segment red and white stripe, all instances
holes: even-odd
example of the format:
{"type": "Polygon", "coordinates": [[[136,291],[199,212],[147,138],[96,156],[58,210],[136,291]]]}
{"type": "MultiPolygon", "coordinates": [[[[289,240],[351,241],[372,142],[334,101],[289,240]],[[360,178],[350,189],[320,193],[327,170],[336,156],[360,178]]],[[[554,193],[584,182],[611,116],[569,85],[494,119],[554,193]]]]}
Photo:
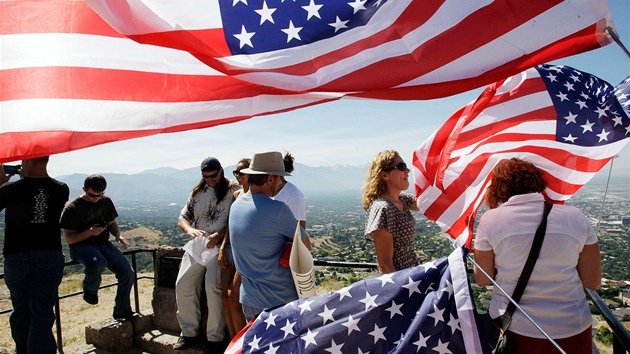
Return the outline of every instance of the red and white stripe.
{"type": "Polygon", "coordinates": [[[276,113],[338,99],[342,94],[289,91],[248,83],[221,73],[200,62],[189,53],[164,47],[139,44],[113,30],[83,1],[0,1],[0,44],[1,48],[0,73],[0,162],[58,153],[115,141],[163,133],[210,127],[250,118],[254,116],[276,113]]]}
{"type": "Polygon", "coordinates": [[[528,160],[544,171],[547,184],[546,197],[557,202],[564,202],[588,181],[629,142],[627,138],[607,145],[587,147],[556,142],[556,127],[557,115],[547,90],[537,71],[532,68],[520,74],[491,85],[474,101],[459,110],[437,131],[415,151],[413,158],[413,170],[417,204],[426,217],[434,221],[461,245],[470,247],[475,216],[484,199],[492,170],[497,163],[506,158],[517,157],[528,160]]]}
{"type": "Polygon", "coordinates": [[[541,63],[597,48],[610,42],[604,32],[606,26],[613,25],[606,0],[582,0],[572,1],[546,0],[533,1],[529,0],[472,1],[466,0],[398,0],[384,3],[367,25],[350,30],[328,39],[306,45],[266,53],[247,55],[231,55],[223,38],[217,0],[191,0],[183,6],[178,2],[166,3],[156,0],[126,1],[130,6],[120,6],[120,1],[86,0],[109,23],[120,32],[139,42],[185,50],[216,70],[249,82],[291,90],[338,92],[354,93],[358,96],[389,99],[428,99],[456,94],[494,82],[541,63]]]}

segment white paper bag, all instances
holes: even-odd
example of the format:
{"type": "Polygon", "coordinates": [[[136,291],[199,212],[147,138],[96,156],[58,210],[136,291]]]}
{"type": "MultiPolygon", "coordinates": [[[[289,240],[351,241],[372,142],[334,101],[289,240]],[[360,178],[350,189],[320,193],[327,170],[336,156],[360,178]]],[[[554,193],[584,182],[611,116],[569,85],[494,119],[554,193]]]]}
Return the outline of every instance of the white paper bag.
{"type": "Polygon", "coordinates": [[[303,298],[316,295],[314,271],[314,264],[312,256],[310,252],[303,242],[301,237],[300,226],[298,221],[295,233],[289,261],[294,282],[299,298],[303,298]]]}
{"type": "Polygon", "coordinates": [[[197,236],[192,238],[183,248],[185,252],[189,253],[196,262],[201,264],[201,265],[205,266],[214,258],[216,262],[216,257],[218,254],[218,249],[216,246],[211,249],[207,249],[206,246],[208,242],[207,236],[197,236]]]}

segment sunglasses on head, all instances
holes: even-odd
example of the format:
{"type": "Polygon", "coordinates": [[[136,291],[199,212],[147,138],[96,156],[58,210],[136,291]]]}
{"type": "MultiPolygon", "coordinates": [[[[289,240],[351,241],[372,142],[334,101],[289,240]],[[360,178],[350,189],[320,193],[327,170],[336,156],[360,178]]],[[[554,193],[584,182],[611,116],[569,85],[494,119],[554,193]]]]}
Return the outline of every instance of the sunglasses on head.
{"type": "Polygon", "coordinates": [[[103,196],[104,194],[104,192],[98,194],[94,194],[87,192],[86,193],[87,195],[92,198],[99,198],[103,196]]]}
{"type": "Polygon", "coordinates": [[[234,170],[233,173],[234,176],[236,177],[244,175],[244,172],[243,174],[240,170],[236,171],[238,170],[234,170]]]}
{"type": "Polygon", "coordinates": [[[219,175],[220,171],[217,171],[217,172],[211,175],[204,175],[202,172],[202,178],[206,179],[210,179],[215,178],[219,175]]]}
{"type": "Polygon", "coordinates": [[[389,168],[382,170],[386,172],[387,172],[391,171],[395,169],[397,169],[401,171],[405,171],[407,168],[407,166],[405,162],[401,162],[399,163],[393,167],[389,167],[389,168]]]}

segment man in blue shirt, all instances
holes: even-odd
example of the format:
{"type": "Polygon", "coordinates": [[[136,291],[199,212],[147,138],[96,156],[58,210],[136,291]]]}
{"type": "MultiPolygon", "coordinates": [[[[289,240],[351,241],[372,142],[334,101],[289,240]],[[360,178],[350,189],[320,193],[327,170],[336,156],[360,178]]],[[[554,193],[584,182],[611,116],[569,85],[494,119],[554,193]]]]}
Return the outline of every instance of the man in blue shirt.
{"type": "MultiPolygon", "coordinates": [[[[240,171],[248,175],[250,189],[233,203],[230,210],[229,223],[230,238],[233,250],[235,266],[242,278],[240,299],[247,322],[257,316],[263,309],[275,307],[299,299],[292,277],[291,270],[280,265],[279,258],[287,242],[292,242],[298,222],[287,205],[282,202],[271,199],[277,192],[282,181],[281,176],[291,175],[284,170],[283,158],[281,152],[263,152],[254,155],[249,168],[240,171]]],[[[300,226],[302,240],[308,249],[311,247],[309,237],[300,226]]]]}

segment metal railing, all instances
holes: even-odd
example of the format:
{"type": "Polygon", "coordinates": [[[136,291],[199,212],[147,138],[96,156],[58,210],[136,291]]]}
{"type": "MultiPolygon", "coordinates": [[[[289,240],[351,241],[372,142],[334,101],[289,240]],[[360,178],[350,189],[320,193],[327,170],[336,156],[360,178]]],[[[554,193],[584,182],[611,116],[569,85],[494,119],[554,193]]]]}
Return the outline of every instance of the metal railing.
{"type": "MultiPolygon", "coordinates": [[[[586,292],[610,327],[613,334],[613,354],[620,354],[630,352],[630,334],[616,317],[612,313],[595,291],[586,288],[586,292]]],[[[134,285],[134,298],[135,312],[140,312],[138,284],[138,280],[143,279],[154,279],[154,276],[137,276],[136,254],[141,253],[152,253],[154,268],[155,262],[156,249],[139,249],[122,252],[126,255],[131,255],[131,264],[135,274],[134,285]]],[[[319,260],[315,259],[314,266],[331,267],[354,268],[377,269],[377,263],[348,262],[319,260]]],[[[59,300],[83,294],[83,291],[60,295],[55,306],[57,342],[57,346],[60,353],[63,353],[61,322],[59,300]]],[[[68,266],[79,265],[80,263],[73,261],[64,263],[64,268],[68,266]]],[[[119,283],[115,282],[110,284],[102,285],[99,289],[115,286],[119,283]]],[[[13,309],[0,310],[0,315],[8,313],[13,309]]],[[[4,274],[0,274],[0,279],[4,279],[4,274]]]]}
{"type": "MultiPolygon", "coordinates": [[[[139,313],[140,309],[139,301],[138,280],[143,279],[153,279],[153,276],[137,276],[137,267],[136,254],[141,253],[151,253],[153,257],[153,264],[155,264],[155,253],[156,249],[135,249],[137,250],[124,251],[123,255],[131,255],[131,265],[134,271],[134,298],[135,312],[139,313]]],[[[55,320],[57,339],[57,347],[59,352],[63,354],[63,346],[61,322],[60,309],[60,300],[63,299],[73,297],[78,295],[82,295],[85,291],[80,291],[58,296],[55,305],[55,320]]],[[[69,266],[80,265],[81,263],[74,261],[64,262],[64,269],[69,266]]],[[[118,282],[114,282],[106,285],[101,285],[99,289],[109,288],[118,284],[118,282]]],[[[0,315],[8,313],[12,311],[12,309],[7,309],[3,310],[0,310],[0,315]]],[[[0,273],[0,279],[4,279],[4,273],[0,273]]]]}
{"type": "Polygon", "coordinates": [[[630,333],[612,313],[608,307],[595,291],[586,288],[586,292],[593,302],[611,329],[613,336],[613,354],[621,354],[630,352],[630,333]]]}

